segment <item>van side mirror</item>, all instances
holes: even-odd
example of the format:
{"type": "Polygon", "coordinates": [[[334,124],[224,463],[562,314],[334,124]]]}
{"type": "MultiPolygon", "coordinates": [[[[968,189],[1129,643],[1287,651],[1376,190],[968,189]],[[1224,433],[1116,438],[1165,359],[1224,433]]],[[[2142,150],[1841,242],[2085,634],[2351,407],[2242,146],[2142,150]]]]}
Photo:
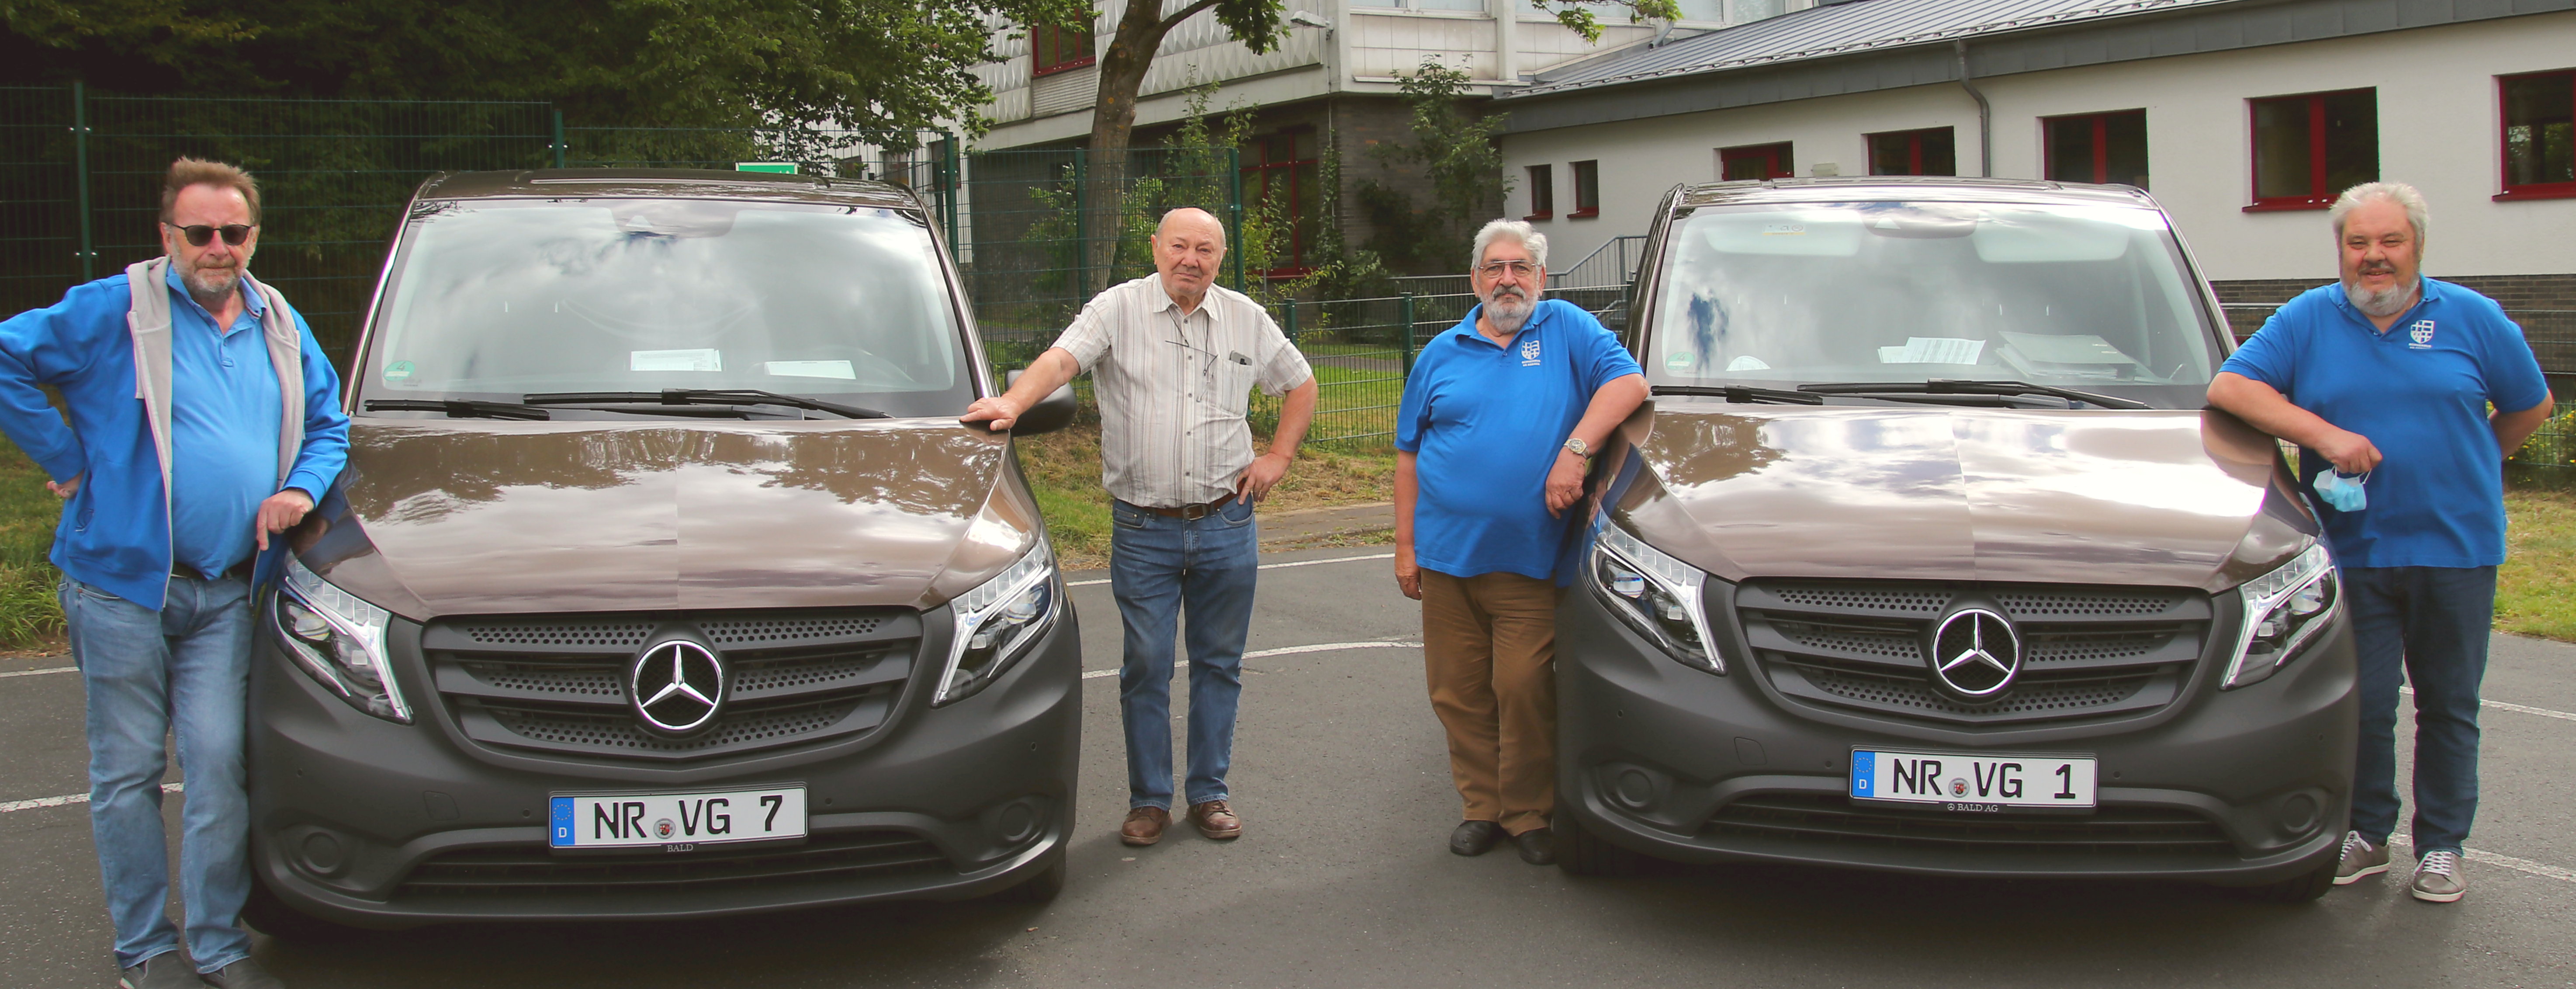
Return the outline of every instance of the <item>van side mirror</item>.
{"type": "MultiPolygon", "coordinates": [[[[1014,436],[1033,436],[1060,430],[1072,422],[1076,414],[1077,402],[1074,390],[1069,381],[1032,406],[1014,422],[1011,432],[1014,436]]],[[[1006,389],[1016,382],[1025,372],[1021,370],[1006,371],[1005,382],[1006,389]]]]}

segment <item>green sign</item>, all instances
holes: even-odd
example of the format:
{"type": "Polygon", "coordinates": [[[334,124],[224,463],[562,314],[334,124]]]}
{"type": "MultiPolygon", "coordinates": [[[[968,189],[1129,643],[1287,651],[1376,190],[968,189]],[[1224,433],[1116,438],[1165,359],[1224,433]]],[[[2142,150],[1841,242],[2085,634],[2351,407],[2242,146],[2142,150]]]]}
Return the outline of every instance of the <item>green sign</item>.
{"type": "Polygon", "coordinates": [[[736,162],[736,171],[788,174],[798,174],[798,164],[792,162],[736,162]]]}

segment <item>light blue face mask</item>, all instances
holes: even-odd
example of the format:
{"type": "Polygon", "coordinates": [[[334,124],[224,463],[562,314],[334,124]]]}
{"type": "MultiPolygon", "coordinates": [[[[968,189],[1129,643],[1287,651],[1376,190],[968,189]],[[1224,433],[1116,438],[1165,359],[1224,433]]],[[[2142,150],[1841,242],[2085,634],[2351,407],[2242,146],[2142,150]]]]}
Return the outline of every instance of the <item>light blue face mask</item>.
{"type": "Polygon", "coordinates": [[[2332,469],[2318,473],[2313,482],[2313,489],[2327,504],[2340,512],[2350,513],[2363,510],[2367,503],[2364,485],[2369,475],[2368,471],[2358,477],[2351,477],[2332,469]]]}

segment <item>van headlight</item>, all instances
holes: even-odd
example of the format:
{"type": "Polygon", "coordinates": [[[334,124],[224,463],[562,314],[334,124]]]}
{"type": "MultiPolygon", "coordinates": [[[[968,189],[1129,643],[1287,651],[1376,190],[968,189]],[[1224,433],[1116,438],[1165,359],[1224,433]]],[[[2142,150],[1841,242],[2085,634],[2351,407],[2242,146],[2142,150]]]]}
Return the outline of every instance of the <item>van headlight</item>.
{"type": "Polygon", "coordinates": [[[2238,589],[2244,605],[2244,625],[2234,660],[2223,683],[2222,690],[2262,681],[2291,660],[2327,624],[2341,605],[2339,579],[2325,544],[2319,542],[2275,570],[2243,583],[2238,589]]]}
{"type": "Polygon", "coordinates": [[[1587,569],[1594,590],[1612,612],[1685,665],[1722,676],[1726,671],[1723,659],[1714,650],[1703,605],[1707,574],[1650,546],[1605,518],[1600,527],[1587,569]]]}
{"type": "Polygon", "coordinates": [[[289,553],[283,584],[273,598],[272,613],[277,632],[288,654],[305,673],[360,711],[398,723],[410,723],[413,718],[390,670],[386,642],[389,613],[325,581],[289,553]]]}
{"type": "Polygon", "coordinates": [[[1059,609],[1056,565],[1044,538],[1012,567],[951,601],[955,630],[950,654],[933,697],[932,706],[944,705],[971,695],[994,680],[1030,650],[1053,621],[1059,609]]]}

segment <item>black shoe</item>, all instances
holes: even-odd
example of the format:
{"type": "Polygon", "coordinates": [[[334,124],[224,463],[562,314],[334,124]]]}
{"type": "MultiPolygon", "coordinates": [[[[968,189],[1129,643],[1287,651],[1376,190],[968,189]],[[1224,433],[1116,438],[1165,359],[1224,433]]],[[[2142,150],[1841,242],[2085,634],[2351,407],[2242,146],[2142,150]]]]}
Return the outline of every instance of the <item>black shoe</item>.
{"type": "Polygon", "coordinates": [[[1449,842],[1449,849],[1453,854],[1470,857],[1480,855],[1491,849],[1503,834],[1497,822],[1477,820],[1464,821],[1453,830],[1449,842]]]}
{"type": "Polygon", "coordinates": [[[284,984],[268,973],[257,962],[245,957],[217,971],[201,975],[204,983],[217,989],[284,989],[284,984]]]}
{"type": "Polygon", "coordinates": [[[1521,859],[1531,865],[1547,865],[1555,863],[1556,859],[1551,829],[1542,827],[1513,836],[1521,859]]]}
{"type": "Polygon", "coordinates": [[[203,985],[190,962],[182,952],[173,950],[156,955],[133,967],[120,970],[119,989],[200,989],[203,985]]]}

